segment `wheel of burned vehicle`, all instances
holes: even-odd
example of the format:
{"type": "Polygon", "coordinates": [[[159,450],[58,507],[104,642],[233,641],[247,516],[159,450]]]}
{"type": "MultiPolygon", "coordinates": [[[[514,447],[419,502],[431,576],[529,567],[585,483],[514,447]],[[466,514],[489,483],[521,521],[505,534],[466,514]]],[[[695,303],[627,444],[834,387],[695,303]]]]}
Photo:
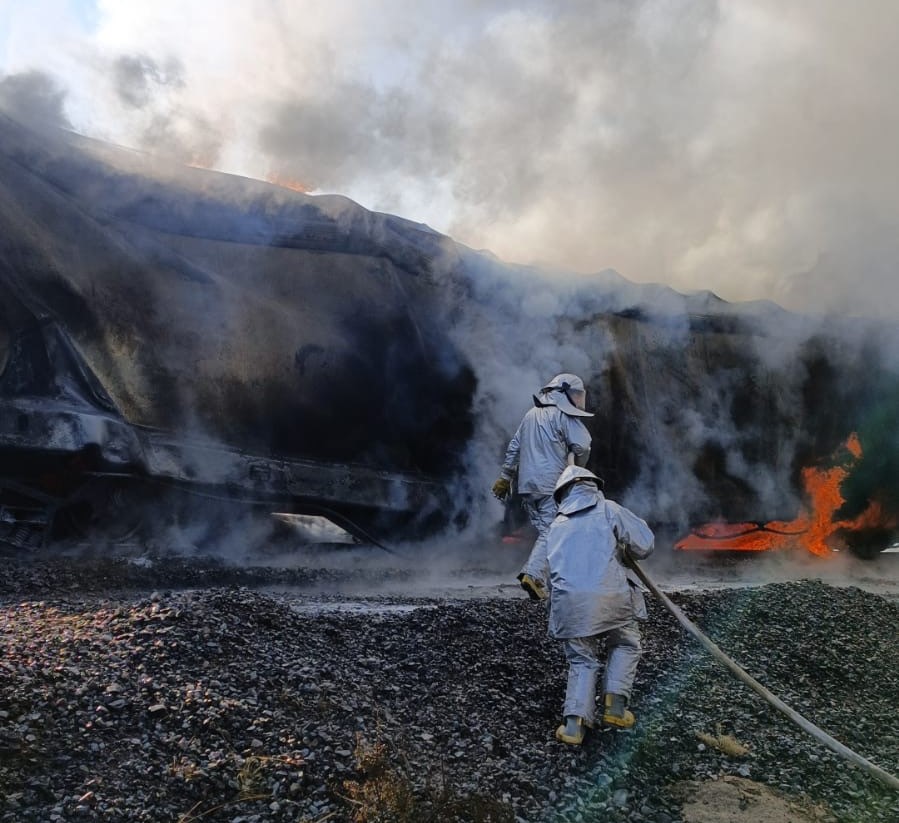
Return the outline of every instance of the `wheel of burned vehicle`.
{"type": "Polygon", "coordinates": [[[134,484],[125,481],[98,479],[81,489],[58,512],[54,531],[61,537],[72,537],[78,539],[97,539],[119,542],[131,540],[139,535],[147,522],[145,511],[146,503],[145,494],[141,494],[134,484]]]}

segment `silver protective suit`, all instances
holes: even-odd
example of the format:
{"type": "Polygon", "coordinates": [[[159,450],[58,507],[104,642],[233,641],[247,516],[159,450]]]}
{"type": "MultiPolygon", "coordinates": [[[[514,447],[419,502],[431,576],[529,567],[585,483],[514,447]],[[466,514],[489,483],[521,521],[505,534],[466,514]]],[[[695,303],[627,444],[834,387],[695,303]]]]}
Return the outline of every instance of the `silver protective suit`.
{"type": "Polygon", "coordinates": [[[567,454],[573,453],[576,463],[581,466],[586,464],[590,453],[591,437],[580,417],[562,410],[557,404],[557,400],[566,396],[556,391],[547,391],[534,396],[535,406],[528,410],[508,446],[501,472],[502,477],[512,480],[517,475],[517,492],[524,497],[524,507],[538,535],[533,548],[520,573],[528,575],[548,586],[548,571],[546,557],[546,534],[556,512],[553,490],[560,475],[567,465],[567,454]]]}
{"type": "Polygon", "coordinates": [[[626,551],[636,559],[646,558],[654,549],[654,535],[645,522],[627,509],[605,498],[594,483],[577,482],[563,495],[559,510],[547,536],[547,555],[551,585],[549,631],[552,637],[565,641],[565,651],[569,664],[568,684],[563,714],[580,716],[592,723],[595,709],[596,680],[599,666],[596,643],[605,637],[607,653],[603,690],[629,698],[641,652],[639,621],[646,619],[646,607],[638,577],[623,565],[621,552],[626,551]]]}
{"type": "Polygon", "coordinates": [[[501,475],[510,480],[517,474],[517,490],[519,494],[552,495],[557,480],[568,464],[568,453],[574,454],[576,465],[585,466],[590,455],[591,437],[580,418],[594,416],[572,404],[562,386],[569,386],[580,393],[584,391],[583,381],[575,375],[559,374],[537,394],[533,396],[534,406],[525,415],[507,448],[501,475]]]}
{"type": "Polygon", "coordinates": [[[512,480],[517,468],[517,490],[519,494],[552,495],[556,482],[567,465],[568,452],[574,453],[576,465],[585,466],[590,453],[591,437],[584,424],[579,418],[566,413],[554,404],[547,404],[529,409],[509,443],[502,468],[501,475],[512,480]]]}

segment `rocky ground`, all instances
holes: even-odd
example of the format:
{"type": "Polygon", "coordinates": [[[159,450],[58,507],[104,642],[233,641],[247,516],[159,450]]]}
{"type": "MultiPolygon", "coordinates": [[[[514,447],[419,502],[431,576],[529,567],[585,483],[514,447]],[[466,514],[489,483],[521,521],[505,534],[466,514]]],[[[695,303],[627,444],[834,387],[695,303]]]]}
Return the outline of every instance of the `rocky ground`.
{"type": "MultiPolygon", "coordinates": [[[[553,740],[565,683],[565,660],[545,631],[545,610],[508,585],[444,585],[444,594],[421,594],[421,568],[322,568],[314,565],[238,567],[201,559],[81,557],[36,562],[6,561],[0,573],[0,821],[327,821],[698,821],[702,820],[887,821],[899,820],[899,794],[832,753],[761,700],[691,641],[661,606],[652,601],[633,704],[640,723],[635,733],[592,732],[581,749],[566,747],[553,740]],[[392,583],[391,593],[376,593],[372,579],[392,583]]],[[[710,590],[695,586],[670,593],[677,604],[755,677],[811,721],[894,775],[899,773],[899,602],[852,586],[804,580],[710,590]]],[[[443,584],[461,580],[446,573],[443,584]]]]}

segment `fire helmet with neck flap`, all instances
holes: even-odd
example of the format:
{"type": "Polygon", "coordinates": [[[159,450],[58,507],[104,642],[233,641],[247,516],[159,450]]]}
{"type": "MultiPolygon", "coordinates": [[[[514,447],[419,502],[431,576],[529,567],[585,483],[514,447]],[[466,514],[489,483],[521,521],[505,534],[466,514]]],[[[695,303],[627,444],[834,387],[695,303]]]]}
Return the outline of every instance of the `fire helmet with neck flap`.
{"type": "Polygon", "coordinates": [[[579,376],[569,373],[562,373],[555,376],[540,390],[539,395],[534,395],[534,401],[538,406],[553,405],[557,406],[562,412],[571,416],[584,417],[593,417],[593,413],[586,411],[584,407],[586,399],[586,391],[584,382],[579,376]]]}
{"type": "Polygon", "coordinates": [[[559,477],[554,488],[553,495],[556,502],[560,503],[562,498],[574,483],[588,481],[594,483],[600,491],[604,488],[604,481],[592,472],[584,468],[577,466],[568,466],[563,471],[559,477]]]}

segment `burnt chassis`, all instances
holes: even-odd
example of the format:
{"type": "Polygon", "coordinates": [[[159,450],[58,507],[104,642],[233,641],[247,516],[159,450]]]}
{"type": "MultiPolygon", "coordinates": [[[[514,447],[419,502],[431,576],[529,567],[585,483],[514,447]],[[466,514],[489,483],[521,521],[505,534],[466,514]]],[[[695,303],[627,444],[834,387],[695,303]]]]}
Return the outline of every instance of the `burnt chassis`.
{"type": "MultiPolygon", "coordinates": [[[[324,516],[363,542],[376,542],[388,529],[416,533],[444,524],[448,507],[443,484],[431,477],[358,465],[255,454],[218,442],[132,424],[122,418],[57,321],[45,315],[18,329],[7,328],[0,377],[0,545],[19,550],[37,550],[60,538],[85,538],[117,542],[152,535],[176,518],[189,527],[191,518],[215,520],[221,530],[244,514],[294,513],[324,516]]],[[[273,529],[279,527],[276,518],[268,518],[273,529]]]]}

